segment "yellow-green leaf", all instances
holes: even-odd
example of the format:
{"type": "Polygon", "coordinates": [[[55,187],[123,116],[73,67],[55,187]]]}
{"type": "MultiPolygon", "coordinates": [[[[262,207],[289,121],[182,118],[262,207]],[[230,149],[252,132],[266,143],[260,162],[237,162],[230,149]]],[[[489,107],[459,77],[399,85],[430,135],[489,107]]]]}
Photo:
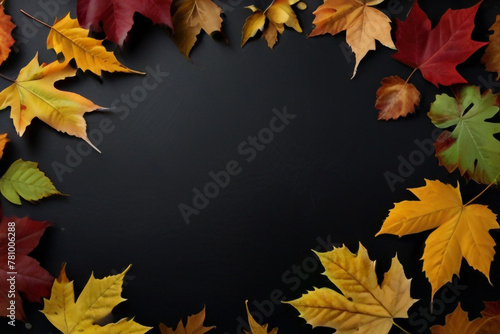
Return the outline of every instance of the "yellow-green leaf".
{"type": "Polygon", "coordinates": [[[152,328],[140,325],[132,319],[122,319],[116,323],[112,323],[102,326],[95,324],[95,322],[102,319],[110,313],[115,306],[125,300],[121,296],[123,280],[126,273],[130,266],[120,274],[105,277],[102,279],[97,279],[92,275],[75,303],[73,283],[66,277],[65,267],[63,267],[59,276],[54,283],[52,290],[50,299],[44,299],[44,308],[42,312],[55,327],[64,334],[119,334],[123,333],[132,334],[142,334],[147,332],[152,328]]]}
{"type": "Polygon", "coordinates": [[[47,49],[53,49],[58,53],[62,53],[65,57],[65,62],[75,58],[76,65],[84,71],[88,70],[100,76],[102,71],[113,72],[120,72],[141,74],[145,73],[130,69],[119,62],[113,53],[106,50],[101,41],[87,36],[90,31],[79,26],[78,19],[71,19],[69,12],[63,19],[56,20],[50,31],[47,40],[47,49]]]}
{"type": "Polygon", "coordinates": [[[48,196],[61,194],[55,187],[47,176],[43,172],[38,169],[38,164],[34,162],[19,159],[12,164],[4,175],[0,179],[0,191],[4,197],[14,204],[21,205],[21,197],[29,201],[36,201],[48,196]]]}

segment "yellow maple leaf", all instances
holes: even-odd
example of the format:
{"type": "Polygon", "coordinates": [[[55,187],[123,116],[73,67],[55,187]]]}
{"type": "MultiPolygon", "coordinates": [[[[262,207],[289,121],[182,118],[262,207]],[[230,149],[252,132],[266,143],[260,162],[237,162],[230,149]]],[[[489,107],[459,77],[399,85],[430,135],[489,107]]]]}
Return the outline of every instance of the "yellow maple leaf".
{"type": "Polygon", "coordinates": [[[181,319],[178,324],[176,329],[170,328],[160,322],[159,328],[162,334],[203,334],[216,327],[215,326],[205,327],[203,324],[205,320],[205,306],[199,313],[191,316],[187,316],[187,321],[185,327],[181,319]]]}
{"type": "Polygon", "coordinates": [[[197,35],[203,30],[210,35],[217,31],[221,32],[222,19],[221,17],[222,9],[210,0],[178,0],[173,3],[174,12],[172,19],[174,29],[173,40],[184,55],[189,58],[189,54],[197,39],[197,35]]]}
{"type": "Polygon", "coordinates": [[[3,0],[0,4],[0,64],[4,62],[8,58],[10,51],[11,46],[15,43],[15,41],[12,36],[12,30],[16,27],[11,20],[11,16],[5,14],[3,4],[2,6],[3,0]]]}
{"type": "Polygon", "coordinates": [[[83,117],[84,113],[102,108],[89,100],[77,94],[59,90],[54,87],[55,82],[75,75],[76,71],[67,63],[54,62],[47,65],[39,65],[37,54],[25,68],[21,69],[17,79],[0,93],[0,110],[11,107],[11,113],[10,117],[19,136],[23,135],[27,127],[35,117],[41,120],[56,130],[78,137],[84,140],[95,149],[99,151],[89,140],[86,133],[86,123],[83,117]]]}
{"type": "Polygon", "coordinates": [[[394,323],[394,318],[407,318],[407,311],[417,300],[411,298],[410,293],[411,279],[407,279],[402,266],[397,257],[393,258],[389,271],[385,273],[383,283],[379,286],[375,269],[375,262],[370,260],[366,249],[359,243],[359,249],[357,254],[353,254],[344,246],[325,253],[316,253],[325,269],[325,275],[335,284],[342,294],[328,288],[317,288],[298,299],[288,302],[298,310],[303,318],[314,327],[321,326],[335,328],[337,334],[343,334],[355,332],[359,334],[367,333],[388,333],[394,323]]]}
{"type": "Polygon", "coordinates": [[[425,180],[426,185],[422,187],[409,189],[419,200],[415,201],[404,201],[396,204],[390,212],[377,236],[385,233],[402,236],[435,229],[426,240],[423,256],[423,269],[432,287],[432,296],[446,283],[452,280],[454,274],[459,274],[460,267],[463,256],[472,267],[480,271],[489,279],[490,266],[495,254],[495,243],[488,230],[499,228],[495,215],[487,206],[476,204],[463,204],[459,187],[455,188],[448,184],[444,184],[439,181],[425,180]]]}
{"type": "Polygon", "coordinates": [[[371,7],[381,3],[384,0],[324,0],[324,4],[319,6],[314,13],[316,16],[313,23],[316,26],[309,36],[315,36],[329,33],[333,35],[345,30],[346,32],[346,41],[350,46],[356,57],[356,61],[352,78],[356,74],[358,66],[360,62],[370,50],[376,50],[376,39],[385,46],[392,49],[396,49],[391,36],[391,28],[390,24],[391,20],[382,12],[375,8],[371,7]]]}
{"type": "Polygon", "coordinates": [[[470,321],[466,312],[462,310],[460,303],[453,313],[446,315],[446,322],[444,326],[438,325],[432,326],[430,329],[433,334],[497,334],[500,327],[500,302],[485,302],[485,310],[481,313],[481,317],[470,321]]]}
{"type": "Polygon", "coordinates": [[[253,14],[246,19],[242,32],[242,40],[241,47],[252,37],[255,36],[258,31],[263,31],[262,38],[266,39],[269,48],[273,48],[278,39],[278,34],[283,34],[285,25],[292,28],[301,34],[302,31],[296,15],[291,6],[299,0],[274,0],[268,8],[264,10],[262,10],[252,5],[245,8],[252,10],[253,14]],[[269,21],[266,27],[266,19],[269,21]]]}
{"type": "Polygon", "coordinates": [[[125,300],[121,297],[122,287],[124,277],[130,266],[121,273],[116,275],[108,276],[102,279],[95,279],[92,273],[89,280],[75,303],[73,283],[67,279],[64,265],[59,276],[56,280],[52,288],[50,299],[44,299],[44,308],[42,312],[55,327],[64,334],[80,333],[83,334],[112,334],[127,333],[142,334],[147,332],[152,328],[143,326],[131,319],[122,319],[116,323],[112,323],[102,326],[93,324],[108,315],[115,306],[125,300]]]}
{"type": "Polygon", "coordinates": [[[3,133],[5,134],[0,134],[0,159],[3,155],[3,152],[6,145],[9,140],[7,137],[7,133],[3,133]]]}
{"type": "Polygon", "coordinates": [[[489,43],[481,60],[486,66],[486,70],[492,72],[497,72],[497,76],[496,80],[500,80],[500,15],[497,15],[496,19],[494,23],[490,28],[494,33],[489,37],[489,43]]]}
{"type": "MultiPolygon", "coordinates": [[[[89,30],[80,27],[77,19],[71,19],[69,12],[63,19],[56,20],[53,26],[47,25],[51,29],[47,39],[47,48],[63,54],[66,62],[75,59],[76,65],[84,71],[88,70],[101,77],[102,71],[113,72],[120,72],[142,74],[146,73],[130,69],[119,62],[113,53],[106,50],[101,41],[88,36],[89,30]]],[[[40,21],[41,24],[46,24],[40,21]]]]}
{"type": "Polygon", "coordinates": [[[261,325],[254,319],[249,310],[248,305],[248,301],[245,301],[247,313],[248,323],[249,321],[250,332],[243,330],[245,334],[275,334],[278,332],[278,328],[273,328],[269,333],[268,330],[268,324],[265,324],[261,325]]]}

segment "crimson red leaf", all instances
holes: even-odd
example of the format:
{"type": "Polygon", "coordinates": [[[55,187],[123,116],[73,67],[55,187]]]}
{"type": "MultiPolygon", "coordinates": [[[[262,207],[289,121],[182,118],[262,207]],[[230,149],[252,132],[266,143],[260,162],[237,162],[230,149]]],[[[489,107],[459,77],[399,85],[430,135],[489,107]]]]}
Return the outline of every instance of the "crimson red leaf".
{"type": "Polygon", "coordinates": [[[420,70],[425,79],[437,86],[440,84],[446,86],[458,83],[468,83],[457,71],[456,66],[465,61],[476,51],[481,47],[487,44],[487,42],[479,42],[471,40],[471,35],[474,28],[474,18],[481,2],[474,6],[466,9],[455,10],[449,9],[443,16],[435,28],[431,30],[431,22],[419,6],[416,0],[408,17],[405,21],[396,20],[396,46],[398,51],[393,57],[407,65],[420,70]]]}
{"type": "Polygon", "coordinates": [[[102,27],[107,37],[107,39],[121,46],[125,40],[134,23],[133,17],[135,12],[137,12],[152,20],[153,24],[163,24],[173,28],[170,10],[172,0],[96,0],[79,0],[77,3],[77,16],[81,26],[88,29],[91,27],[95,30],[100,30],[100,22],[102,22],[102,27]]]}
{"type": "Polygon", "coordinates": [[[25,320],[25,315],[22,306],[22,302],[20,294],[30,302],[41,302],[41,297],[49,297],[54,278],[47,271],[40,266],[39,262],[27,255],[38,245],[38,244],[43,233],[50,223],[45,221],[35,221],[28,218],[18,218],[14,216],[13,218],[3,217],[0,223],[0,316],[8,316],[11,312],[7,309],[12,304],[11,300],[15,300],[15,318],[19,320],[25,320]],[[14,258],[11,254],[15,248],[14,258]]]}

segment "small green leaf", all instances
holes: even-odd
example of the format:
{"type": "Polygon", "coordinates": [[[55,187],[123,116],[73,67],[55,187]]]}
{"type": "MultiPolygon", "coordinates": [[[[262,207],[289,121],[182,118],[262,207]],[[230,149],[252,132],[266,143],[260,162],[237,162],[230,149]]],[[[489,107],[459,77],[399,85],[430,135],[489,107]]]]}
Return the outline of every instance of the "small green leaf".
{"type": "Polygon", "coordinates": [[[0,191],[6,199],[15,204],[21,205],[21,197],[29,201],[36,201],[48,196],[57,194],[61,194],[54,186],[50,179],[46,177],[44,173],[38,169],[38,164],[34,162],[19,159],[12,164],[4,175],[0,179],[0,191]]]}
{"type": "Polygon", "coordinates": [[[500,172],[500,141],[495,138],[493,134],[500,133],[500,124],[489,121],[500,110],[497,104],[498,95],[493,93],[489,90],[482,94],[477,86],[464,86],[457,95],[456,99],[445,94],[437,95],[436,100],[432,103],[428,115],[431,119],[433,124],[440,128],[456,127],[451,131],[445,130],[436,141],[436,154],[441,165],[445,166],[450,173],[458,168],[462,176],[472,179],[479,183],[488,184],[495,181],[500,172]]]}

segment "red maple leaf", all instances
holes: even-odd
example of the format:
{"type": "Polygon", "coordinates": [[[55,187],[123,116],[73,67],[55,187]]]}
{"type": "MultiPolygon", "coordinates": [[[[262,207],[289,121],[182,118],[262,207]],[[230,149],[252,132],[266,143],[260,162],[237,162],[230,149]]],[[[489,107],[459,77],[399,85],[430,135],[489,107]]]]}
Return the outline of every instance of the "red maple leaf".
{"type": "Polygon", "coordinates": [[[133,17],[135,12],[137,12],[152,20],[153,24],[164,24],[173,29],[170,8],[173,0],[82,0],[77,1],[77,17],[82,27],[88,28],[92,27],[95,30],[101,30],[100,23],[102,21],[102,30],[106,33],[107,39],[121,46],[125,40],[134,23],[133,17]]]}
{"type": "Polygon", "coordinates": [[[487,42],[479,42],[471,40],[471,35],[474,28],[474,18],[481,2],[470,8],[457,10],[448,9],[434,29],[431,28],[431,22],[419,6],[416,0],[406,21],[396,20],[396,45],[398,52],[392,56],[407,65],[420,70],[424,78],[437,86],[440,84],[446,86],[454,84],[468,82],[456,71],[456,66],[465,61],[476,51],[481,47],[487,44],[487,42]]]}
{"type": "Polygon", "coordinates": [[[15,217],[3,217],[0,223],[0,316],[6,317],[12,314],[8,308],[15,309],[15,319],[26,321],[25,315],[22,305],[21,295],[30,302],[41,302],[41,297],[49,297],[54,278],[47,271],[40,266],[39,262],[27,255],[38,245],[41,236],[50,223],[45,221],[35,221],[28,218],[19,218],[15,217]],[[15,248],[14,257],[11,254],[15,248]],[[14,302],[15,307],[10,306],[14,302]]]}

